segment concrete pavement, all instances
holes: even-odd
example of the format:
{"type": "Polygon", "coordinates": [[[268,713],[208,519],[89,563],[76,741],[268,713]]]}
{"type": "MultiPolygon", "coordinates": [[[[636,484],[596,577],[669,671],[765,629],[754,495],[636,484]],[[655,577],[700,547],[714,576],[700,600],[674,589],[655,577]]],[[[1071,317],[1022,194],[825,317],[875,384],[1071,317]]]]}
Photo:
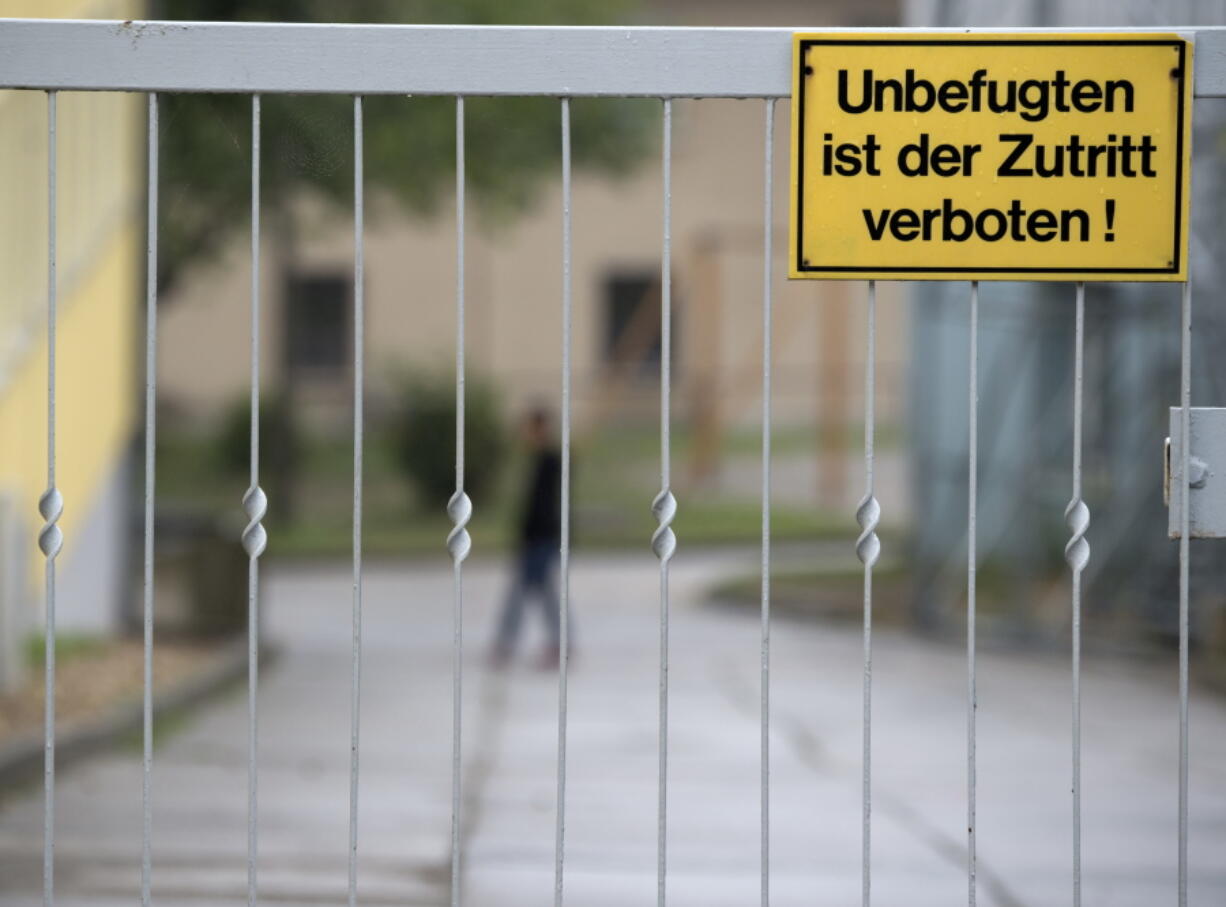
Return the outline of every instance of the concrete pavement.
{"type": "MultiPolygon", "coordinates": [[[[649,554],[576,558],[572,582],[577,639],[570,695],[566,903],[586,907],[656,903],[657,573],[649,554]]],[[[439,564],[369,568],[365,582],[359,898],[365,904],[446,904],[449,874],[451,573],[439,564]]],[[[754,554],[694,554],[681,550],[673,569],[669,863],[669,904],[710,907],[759,903],[759,643],[757,615],[702,606],[700,590],[724,572],[753,567],[754,554]]],[[[266,903],[303,905],[344,902],[348,813],[350,580],[345,568],[285,568],[270,572],[265,590],[267,633],[283,650],[261,687],[261,896],[266,903]]],[[[858,904],[860,895],[861,640],[858,629],[777,619],[772,642],[772,905],[858,904]]],[[[874,637],[873,902],[890,907],[945,907],[966,901],[965,662],[961,646],[928,642],[882,628],[874,637]]],[[[464,904],[513,907],[553,902],[557,677],[532,669],[530,652],[505,674],[485,671],[481,659],[506,577],[497,565],[475,562],[466,571],[464,904]]],[[[1069,677],[1066,659],[983,651],[979,671],[979,904],[1043,907],[1070,902],[1069,677]]],[[[1174,664],[1088,660],[1083,671],[1085,907],[1147,907],[1175,902],[1177,722],[1174,664]]],[[[246,711],[240,692],[207,708],[160,744],[155,755],[154,894],[159,905],[238,904],[245,899],[246,711]]],[[[139,880],[140,754],[129,747],[64,772],[58,800],[58,904],[130,905],[139,880]]],[[[1192,707],[1192,904],[1226,904],[1226,707],[1197,690],[1192,707]]],[[[37,790],[0,804],[0,905],[18,907],[38,903],[41,880],[41,800],[37,790]]]]}

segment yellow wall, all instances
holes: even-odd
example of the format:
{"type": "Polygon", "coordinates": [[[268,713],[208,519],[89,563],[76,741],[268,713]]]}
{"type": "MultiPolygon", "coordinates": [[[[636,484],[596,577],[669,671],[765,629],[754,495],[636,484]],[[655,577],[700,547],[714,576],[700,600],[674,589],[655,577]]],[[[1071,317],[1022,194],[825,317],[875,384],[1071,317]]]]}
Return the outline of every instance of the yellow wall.
{"type": "Polygon", "coordinates": [[[0,18],[76,18],[89,19],[93,18],[120,19],[138,18],[144,7],[144,3],[131,0],[0,0],[0,18]]]}
{"type": "MultiPolygon", "coordinates": [[[[57,483],[65,499],[65,556],[71,556],[75,530],[116,468],[131,436],[138,393],[136,338],[144,282],[142,269],[144,172],[144,108],[141,95],[61,92],[58,97],[58,342],[57,483]]],[[[0,298],[0,491],[15,494],[31,538],[41,524],[36,502],[46,485],[47,99],[43,92],[0,91],[0,298]]],[[[143,5],[135,2],[18,2],[0,2],[0,15],[127,18],[138,14],[143,5]]],[[[42,562],[35,545],[30,544],[34,567],[42,562]]]]}

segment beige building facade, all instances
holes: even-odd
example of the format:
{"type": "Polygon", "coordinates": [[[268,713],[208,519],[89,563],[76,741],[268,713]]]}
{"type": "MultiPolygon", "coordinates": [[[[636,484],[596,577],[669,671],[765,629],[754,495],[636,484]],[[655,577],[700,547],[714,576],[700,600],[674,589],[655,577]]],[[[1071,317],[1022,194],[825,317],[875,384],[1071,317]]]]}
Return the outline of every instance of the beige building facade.
{"type": "MultiPolygon", "coordinates": [[[[677,419],[718,428],[757,423],[761,408],[764,101],[678,100],[674,102],[672,209],[675,410],[677,419]]],[[[654,414],[658,405],[659,309],[662,233],[662,169],[657,149],[624,178],[576,172],[573,189],[573,360],[575,416],[578,430],[654,414]]],[[[467,347],[470,372],[493,379],[511,410],[537,400],[557,401],[561,363],[561,182],[555,178],[526,213],[512,224],[493,227],[469,212],[466,249],[467,347]]],[[[864,284],[786,281],[790,104],[783,99],[774,112],[774,364],[776,416],[781,424],[858,424],[863,370],[864,284]]],[[[264,236],[262,357],[265,385],[272,391],[291,373],[299,377],[306,406],[325,425],[348,411],[352,367],[352,222],[347,212],[322,213],[303,203],[297,272],[288,283],[274,266],[274,237],[264,236]],[[303,311],[316,321],[303,328],[303,311]]],[[[452,369],[455,339],[455,211],[445,207],[433,220],[411,220],[375,200],[365,232],[367,376],[372,412],[390,402],[404,367],[452,369]]],[[[241,223],[222,258],[187,275],[164,304],[160,338],[159,391],[170,419],[205,427],[248,392],[249,236],[241,223]]],[[[829,4],[774,2],[757,4],[672,2],[648,7],[651,24],[797,26],[892,24],[897,16],[893,3],[829,4]]],[[[900,291],[884,285],[879,323],[880,419],[887,422],[899,414],[907,312],[900,291]]]]}

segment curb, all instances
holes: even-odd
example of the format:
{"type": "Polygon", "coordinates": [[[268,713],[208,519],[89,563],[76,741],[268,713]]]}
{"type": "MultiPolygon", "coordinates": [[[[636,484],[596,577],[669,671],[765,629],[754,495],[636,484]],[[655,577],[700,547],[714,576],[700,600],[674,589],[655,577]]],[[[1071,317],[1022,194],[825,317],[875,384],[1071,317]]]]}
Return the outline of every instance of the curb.
{"type": "MultiPolygon", "coordinates": [[[[129,701],[115,706],[100,716],[58,731],[55,750],[57,770],[67,767],[84,757],[105,749],[122,736],[143,727],[143,702],[129,701]]],[[[247,669],[247,642],[244,636],[223,646],[216,663],[198,675],[186,679],[155,697],[153,704],[154,718],[202,703],[245,674],[247,669]]],[[[33,781],[43,772],[44,738],[39,734],[26,736],[0,748],[0,796],[33,781]]],[[[275,656],[275,652],[261,652],[262,668],[268,656],[275,656]]]]}

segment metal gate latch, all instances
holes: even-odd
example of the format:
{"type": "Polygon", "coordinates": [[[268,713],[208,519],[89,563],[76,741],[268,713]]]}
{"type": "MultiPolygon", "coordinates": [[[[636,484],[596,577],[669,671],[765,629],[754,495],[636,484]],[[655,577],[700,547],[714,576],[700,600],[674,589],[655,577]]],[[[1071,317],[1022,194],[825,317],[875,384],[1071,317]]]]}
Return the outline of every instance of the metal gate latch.
{"type": "MultiPolygon", "coordinates": [[[[1192,538],[1226,538],[1226,407],[1191,407],[1190,412],[1190,449],[1188,477],[1189,533],[1192,538]]],[[[1178,491],[1182,477],[1182,407],[1171,407],[1169,411],[1169,436],[1166,440],[1164,454],[1164,500],[1168,508],[1168,536],[1174,540],[1180,537],[1182,510],[1182,496],[1178,491]]]]}

